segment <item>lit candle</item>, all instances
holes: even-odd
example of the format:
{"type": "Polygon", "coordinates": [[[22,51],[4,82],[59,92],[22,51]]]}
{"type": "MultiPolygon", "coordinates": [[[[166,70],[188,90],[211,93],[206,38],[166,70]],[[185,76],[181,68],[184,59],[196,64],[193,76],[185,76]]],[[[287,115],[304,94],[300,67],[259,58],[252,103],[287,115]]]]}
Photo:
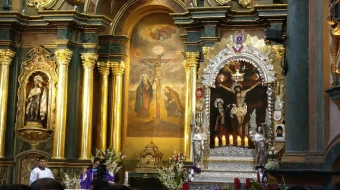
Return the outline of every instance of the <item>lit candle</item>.
{"type": "Polygon", "coordinates": [[[241,139],[239,135],[237,138],[237,146],[241,146],[241,139]]]}
{"type": "Polygon", "coordinates": [[[229,141],[230,145],[233,145],[233,136],[231,134],[229,137],[229,141]]]}
{"type": "Polygon", "coordinates": [[[249,146],[248,143],[248,138],[246,136],[244,140],[245,145],[243,146],[248,147],[249,146]]]}
{"type": "Polygon", "coordinates": [[[219,145],[219,141],[218,137],[215,137],[215,147],[218,147],[219,145]]]}
{"type": "Polygon", "coordinates": [[[225,146],[226,146],[226,139],[224,134],[222,137],[222,145],[225,146]]]}

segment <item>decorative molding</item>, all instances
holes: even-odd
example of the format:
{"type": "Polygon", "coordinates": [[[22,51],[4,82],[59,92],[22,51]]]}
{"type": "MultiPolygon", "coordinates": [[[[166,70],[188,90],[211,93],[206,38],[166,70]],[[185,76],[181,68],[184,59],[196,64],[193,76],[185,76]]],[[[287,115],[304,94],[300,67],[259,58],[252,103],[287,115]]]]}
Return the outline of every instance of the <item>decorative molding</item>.
{"type": "Polygon", "coordinates": [[[27,0],[26,3],[29,6],[34,7],[38,10],[46,9],[50,9],[56,4],[57,0],[27,0]]]}

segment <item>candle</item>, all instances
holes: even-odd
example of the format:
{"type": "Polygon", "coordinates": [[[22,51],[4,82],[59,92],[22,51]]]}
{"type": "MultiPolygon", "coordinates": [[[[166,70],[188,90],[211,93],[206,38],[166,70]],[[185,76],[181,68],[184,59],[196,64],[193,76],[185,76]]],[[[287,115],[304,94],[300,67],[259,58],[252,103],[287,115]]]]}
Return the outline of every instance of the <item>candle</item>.
{"type": "Polygon", "coordinates": [[[128,185],[128,171],[125,172],[124,185],[128,185]]]}
{"type": "Polygon", "coordinates": [[[243,146],[248,147],[249,146],[248,143],[248,138],[246,136],[244,140],[245,145],[243,146]]]}
{"type": "Polygon", "coordinates": [[[233,145],[233,136],[231,134],[229,137],[229,141],[230,145],[233,145]]]}
{"type": "Polygon", "coordinates": [[[241,146],[241,139],[239,135],[237,138],[237,146],[241,146]]]}
{"type": "Polygon", "coordinates": [[[222,137],[222,145],[225,146],[226,146],[226,139],[224,134],[222,137]]]}
{"type": "Polygon", "coordinates": [[[219,141],[218,137],[215,137],[215,147],[218,147],[219,145],[219,141]]]}

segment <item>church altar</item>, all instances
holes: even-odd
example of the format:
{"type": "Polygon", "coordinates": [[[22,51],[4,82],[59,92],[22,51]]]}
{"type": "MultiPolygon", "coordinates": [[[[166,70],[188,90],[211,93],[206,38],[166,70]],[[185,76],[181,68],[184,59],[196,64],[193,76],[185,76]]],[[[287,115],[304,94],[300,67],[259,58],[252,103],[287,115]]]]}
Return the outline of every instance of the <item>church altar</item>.
{"type": "Polygon", "coordinates": [[[247,178],[251,178],[256,180],[256,173],[254,169],[255,165],[254,154],[254,149],[249,149],[245,147],[231,146],[225,146],[223,147],[217,147],[210,150],[210,154],[208,158],[203,161],[205,166],[200,174],[195,175],[195,182],[202,182],[233,183],[236,177],[243,181],[247,178]]]}

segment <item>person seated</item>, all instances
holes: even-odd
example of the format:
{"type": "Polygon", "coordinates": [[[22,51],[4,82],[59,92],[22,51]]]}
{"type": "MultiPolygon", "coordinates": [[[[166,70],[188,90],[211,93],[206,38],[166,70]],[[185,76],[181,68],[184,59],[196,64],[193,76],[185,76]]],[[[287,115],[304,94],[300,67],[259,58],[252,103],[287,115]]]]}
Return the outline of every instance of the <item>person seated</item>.
{"type": "Polygon", "coordinates": [[[134,189],[124,185],[110,184],[109,183],[109,187],[108,187],[103,190],[134,190],[134,189]]]}
{"type": "Polygon", "coordinates": [[[102,190],[108,187],[109,187],[109,183],[105,180],[101,178],[96,178],[98,179],[94,179],[91,183],[90,189],[93,190],[102,190]]]}
{"type": "Polygon", "coordinates": [[[28,185],[18,184],[9,184],[7,185],[2,185],[0,186],[0,190],[32,190],[28,185]]]}
{"type": "Polygon", "coordinates": [[[52,190],[50,189],[57,190],[64,190],[64,189],[63,185],[58,182],[57,180],[50,178],[41,178],[43,179],[39,179],[33,182],[30,187],[31,187],[32,190],[52,190]]]}

